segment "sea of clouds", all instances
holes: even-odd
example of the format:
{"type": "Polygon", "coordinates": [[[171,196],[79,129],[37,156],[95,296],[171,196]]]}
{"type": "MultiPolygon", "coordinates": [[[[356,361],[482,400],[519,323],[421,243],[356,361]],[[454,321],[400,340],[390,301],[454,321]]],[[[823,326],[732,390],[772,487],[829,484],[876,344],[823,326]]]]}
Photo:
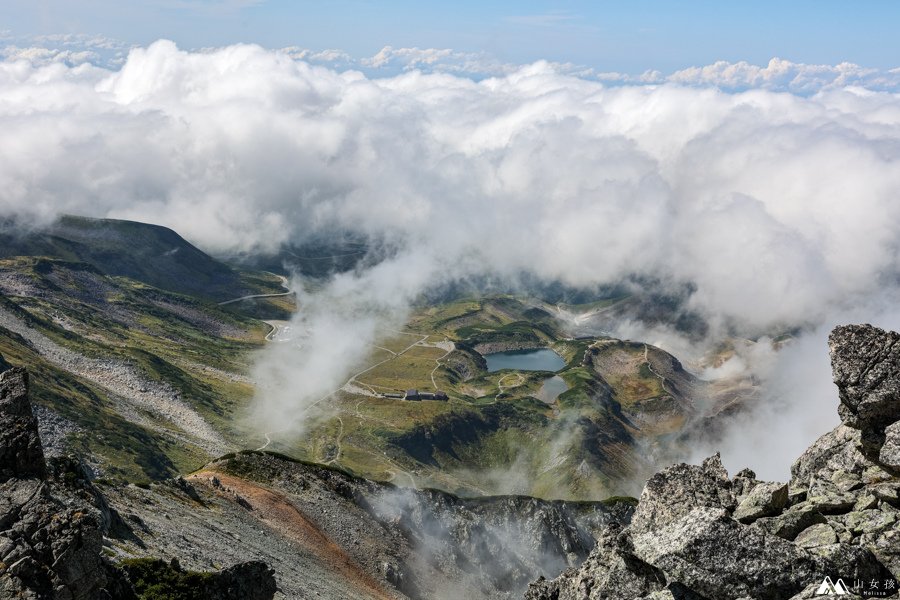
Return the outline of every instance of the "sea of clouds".
{"type": "MultiPolygon", "coordinates": [[[[722,91],[736,72],[721,65],[697,69],[691,82],[674,78],[610,85],[542,61],[479,80],[443,72],[410,71],[384,78],[308,63],[296,54],[246,44],[189,53],[161,41],[131,50],[120,67],[100,67],[85,61],[48,60],[40,53],[7,52],[0,73],[0,212],[43,223],[62,213],[131,219],[168,225],[210,253],[273,251],[322,231],[352,231],[391,251],[376,265],[341,275],[311,292],[300,288],[303,345],[271,345],[256,367],[262,384],[256,410],[262,431],[302,430],[308,408],[342,385],[385,329],[401,326],[412,301],[424,291],[468,277],[516,281],[522,274],[575,287],[614,283],[636,274],[674,287],[692,284],[688,306],[709,322],[711,341],[726,334],[754,337],[798,327],[804,334],[776,356],[741,355],[739,367],[755,372],[766,385],[768,402],[729,436],[725,462],[783,478],[790,460],[837,419],[824,336],[837,323],[853,319],[898,328],[898,243],[900,239],[900,96],[862,78],[803,87],[802,94],[768,89],[764,79],[743,91],[722,91]]],[[[679,346],[677,333],[646,329],[647,341],[679,346]]]]}

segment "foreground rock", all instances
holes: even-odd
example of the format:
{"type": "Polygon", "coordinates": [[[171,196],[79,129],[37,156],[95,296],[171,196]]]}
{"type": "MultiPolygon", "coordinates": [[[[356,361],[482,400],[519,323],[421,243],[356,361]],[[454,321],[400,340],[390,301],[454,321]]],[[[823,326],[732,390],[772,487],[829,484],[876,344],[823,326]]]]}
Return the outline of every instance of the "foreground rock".
{"type": "Polygon", "coordinates": [[[839,327],[830,336],[834,380],[840,392],[842,424],[816,441],[794,464],[789,484],[756,481],[754,473],[745,469],[730,480],[717,455],[706,460],[701,466],[675,465],[653,476],[647,482],[630,525],[623,529],[609,528],[586,561],[578,569],[570,569],[554,580],[538,579],[524,596],[529,600],[648,599],[696,599],[743,598],[776,599],[811,598],[822,595],[825,578],[842,581],[855,594],[878,592],[878,597],[897,597],[884,590],[896,590],[900,569],[900,480],[897,473],[900,419],[900,335],[866,325],[839,327]]]}
{"type": "MultiPolygon", "coordinates": [[[[125,525],[89,480],[86,471],[76,459],[60,458],[45,462],[35,418],[28,397],[28,373],[22,368],[13,368],[0,373],[0,533],[0,598],[79,600],[113,599],[126,600],[136,598],[135,588],[125,572],[109,561],[103,554],[104,535],[125,525]]],[[[249,566],[238,565],[219,574],[203,576],[193,596],[213,600],[270,600],[275,592],[275,583],[270,570],[264,565],[250,563],[249,566]]]]}
{"type": "Polygon", "coordinates": [[[900,455],[898,451],[898,436],[900,429],[897,423],[900,412],[900,334],[893,332],[885,332],[874,327],[849,325],[836,328],[829,337],[835,383],[839,390],[841,402],[838,412],[845,424],[860,431],[859,450],[870,460],[897,473],[900,468],[900,455]]]}

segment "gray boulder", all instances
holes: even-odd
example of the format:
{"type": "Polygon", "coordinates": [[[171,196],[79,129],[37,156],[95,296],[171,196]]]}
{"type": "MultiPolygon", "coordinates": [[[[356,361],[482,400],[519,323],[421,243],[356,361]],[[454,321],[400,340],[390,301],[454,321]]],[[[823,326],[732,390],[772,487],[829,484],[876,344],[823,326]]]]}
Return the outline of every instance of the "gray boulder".
{"type": "Polygon", "coordinates": [[[826,523],[826,517],[814,506],[804,502],[792,507],[778,516],[767,518],[761,518],[754,521],[753,525],[771,534],[790,541],[794,540],[799,533],[815,524],[826,523]]]}
{"type": "Polygon", "coordinates": [[[732,480],[732,491],[738,503],[742,502],[757,484],[761,483],[756,478],[756,474],[751,469],[745,468],[737,473],[732,480]]]}
{"type": "Polygon", "coordinates": [[[552,598],[558,600],[576,600],[602,598],[612,600],[627,600],[650,596],[656,593],[666,591],[666,579],[663,573],[638,559],[629,553],[620,535],[620,527],[616,524],[612,524],[599,536],[597,545],[579,569],[569,569],[560,577],[554,580],[546,580],[542,578],[531,584],[525,596],[526,600],[544,600],[552,598]]]}
{"type": "MultiPolygon", "coordinates": [[[[13,368],[0,374],[0,598],[72,600],[135,600],[134,591],[125,574],[103,556],[103,535],[121,521],[89,479],[83,464],[69,457],[53,458],[49,469],[45,461],[35,420],[28,397],[28,375],[23,369],[13,368]]],[[[275,582],[270,570],[262,563],[243,563],[207,578],[209,600],[269,600],[275,594],[275,582]]]]}
{"type": "Polygon", "coordinates": [[[704,597],[720,598],[725,590],[734,597],[746,596],[772,599],[789,598],[798,592],[807,581],[814,580],[824,567],[824,562],[786,540],[768,534],[761,529],[745,526],[731,518],[724,509],[703,507],[694,509],[676,521],[656,530],[632,536],[635,555],[665,573],[670,580],[675,580],[704,597]]]}
{"type": "Polygon", "coordinates": [[[682,518],[698,508],[710,508],[721,509],[730,514],[736,504],[732,489],[732,484],[718,454],[706,459],[701,466],[682,464],[675,465],[655,474],[648,480],[640,497],[638,505],[628,531],[633,535],[655,531],[682,518]]]}
{"type": "Polygon", "coordinates": [[[838,542],[838,536],[834,529],[826,523],[820,523],[811,526],[805,529],[796,536],[794,543],[798,546],[805,548],[815,548],[828,545],[833,544],[838,542]]]}
{"type": "Polygon", "coordinates": [[[791,488],[808,488],[812,477],[830,482],[837,472],[861,475],[874,464],[859,452],[858,447],[862,432],[842,424],[818,439],[791,465],[791,488]]]}
{"type": "Polygon", "coordinates": [[[749,523],[759,518],[776,515],[780,513],[788,503],[788,485],[783,483],[763,482],[756,485],[739,504],[733,513],[734,518],[744,523],[749,523]]]}
{"type": "Polygon", "coordinates": [[[900,420],[890,425],[885,428],[885,437],[884,442],[879,451],[878,462],[893,470],[900,470],[900,420]]]}
{"type": "Polygon", "coordinates": [[[46,479],[47,471],[36,422],[28,397],[28,376],[24,369],[14,368],[0,373],[0,487],[0,561],[5,566],[0,572],[0,597],[49,597],[77,600],[109,597],[105,589],[108,572],[114,569],[102,558],[102,534],[95,516],[75,498],[57,498],[46,479]]]}
{"type": "Polygon", "coordinates": [[[879,329],[870,325],[849,325],[835,328],[829,337],[834,381],[838,388],[841,402],[838,410],[843,422],[847,425],[862,431],[860,449],[865,456],[874,461],[879,461],[880,451],[886,440],[885,430],[900,418],[900,334],[879,329]]]}

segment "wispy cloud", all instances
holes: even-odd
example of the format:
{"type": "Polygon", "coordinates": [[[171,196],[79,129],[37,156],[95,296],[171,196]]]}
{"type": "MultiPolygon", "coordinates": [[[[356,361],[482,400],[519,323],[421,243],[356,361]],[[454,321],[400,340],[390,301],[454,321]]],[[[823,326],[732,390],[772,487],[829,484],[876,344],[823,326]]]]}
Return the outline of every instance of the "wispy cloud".
{"type": "Polygon", "coordinates": [[[602,72],[595,75],[597,79],[612,84],[630,85],[671,83],[693,87],[713,87],[730,92],[760,89],[805,94],[814,94],[825,90],[857,87],[881,91],[900,91],[900,69],[874,69],[847,62],[831,65],[797,63],[775,57],[765,65],[756,65],[743,61],[738,62],[718,61],[709,65],[689,67],[667,75],[657,70],[649,70],[637,75],[615,72],[602,72]]]}
{"type": "Polygon", "coordinates": [[[129,47],[125,42],[116,39],[101,35],[67,33],[63,34],[56,34],[38,35],[30,38],[34,43],[47,46],[76,47],[80,49],[109,50],[123,50],[129,47]]]}
{"type": "Polygon", "coordinates": [[[501,62],[486,53],[461,52],[450,49],[426,48],[395,48],[387,45],[371,57],[360,59],[360,66],[376,69],[387,69],[396,68],[404,71],[421,70],[433,72],[444,72],[484,76],[501,75],[509,73],[517,69],[518,65],[501,62]]]}
{"type": "Polygon", "coordinates": [[[98,54],[89,50],[65,50],[40,47],[30,47],[22,48],[12,45],[0,49],[0,57],[7,61],[23,60],[35,65],[44,65],[52,63],[61,63],[72,66],[88,63],[94,64],[100,59],[98,54]]]}
{"type": "Polygon", "coordinates": [[[132,46],[120,40],[106,36],[86,33],[62,33],[31,36],[18,36],[5,32],[0,34],[0,39],[8,44],[0,50],[0,57],[7,61],[26,60],[36,65],[43,65],[56,62],[72,66],[89,63],[101,67],[116,67],[124,63],[128,51],[132,46]]]}
{"type": "Polygon", "coordinates": [[[300,60],[308,62],[330,64],[336,66],[341,64],[352,65],[357,62],[354,58],[344,51],[337,49],[329,49],[317,51],[297,46],[291,46],[280,49],[281,52],[286,54],[295,60],[300,60]]]}
{"type": "Polygon", "coordinates": [[[196,14],[229,14],[264,4],[267,0],[154,0],[153,3],[162,8],[190,11],[196,14]]]}
{"type": "Polygon", "coordinates": [[[570,13],[560,11],[540,14],[524,15],[516,15],[505,17],[505,21],[510,23],[535,27],[551,27],[571,23],[576,21],[577,17],[570,13]]]}

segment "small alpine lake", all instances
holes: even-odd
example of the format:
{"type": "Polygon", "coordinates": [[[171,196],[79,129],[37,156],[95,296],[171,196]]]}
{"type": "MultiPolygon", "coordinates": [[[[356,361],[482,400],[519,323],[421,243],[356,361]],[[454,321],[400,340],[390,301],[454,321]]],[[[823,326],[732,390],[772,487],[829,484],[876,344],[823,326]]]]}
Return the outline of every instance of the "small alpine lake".
{"type": "Polygon", "coordinates": [[[568,385],[566,383],[559,375],[548,378],[544,381],[537,395],[538,399],[548,404],[553,404],[557,397],[569,389],[568,385]]]}
{"type": "Polygon", "coordinates": [[[546,371],[555,372],[565,367],[565,362],[560,355],[550,349],[542,348],[543,349],[515,350],[488,354],[484,355],[487,365],[488,372],[493,372],[505,369],[524,371],[546,371]]]}

